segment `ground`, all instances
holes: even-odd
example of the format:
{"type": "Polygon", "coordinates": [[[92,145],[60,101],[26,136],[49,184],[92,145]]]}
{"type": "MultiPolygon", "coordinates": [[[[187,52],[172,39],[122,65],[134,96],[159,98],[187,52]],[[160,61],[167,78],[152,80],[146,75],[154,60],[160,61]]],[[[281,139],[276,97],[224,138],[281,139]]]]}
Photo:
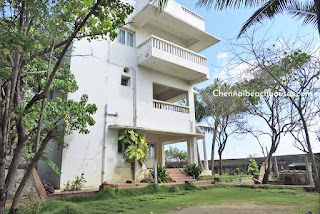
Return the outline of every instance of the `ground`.
{"type": "Polygon", "coordinates": [[[101,213],[128,213],[147,214],[174,213],[178,214],[211,213],[269,213],[304,213],[311,212],[314,214],[320,213],[319,194],[311,192],[306,192],[302,189],[267,186],[241,185],[213,185],[209,187],[204,187],[198,188],[192,185],[178,185],[174,187],[151,185],[142,189],[134,190],[118,190],[110,189],[100,193],[94,198],[79,197],[66,200],[49,200],[41,204],[21,208],[19,213],[30,213],[36,209],[41,213],[50,214],[55,213],[59,214],[86,213],[98,214],[101,213]]]}
{"type": "Polygon", "coordinates": [[[202,206],[190,207],[183,209],[179,211],[172,212],[172,213],[177,214],[210,214],[214,213],[221,214],[246,214],[250,213],[259,214],[271,214],[269,213],[278,214],[294,213],[294,208],[289,206],[277,205],[268,206],[264,207],[260,205],[253,202],[247,202],[235,203],[229,202],[220,205],[206,206],[202,206]]]}

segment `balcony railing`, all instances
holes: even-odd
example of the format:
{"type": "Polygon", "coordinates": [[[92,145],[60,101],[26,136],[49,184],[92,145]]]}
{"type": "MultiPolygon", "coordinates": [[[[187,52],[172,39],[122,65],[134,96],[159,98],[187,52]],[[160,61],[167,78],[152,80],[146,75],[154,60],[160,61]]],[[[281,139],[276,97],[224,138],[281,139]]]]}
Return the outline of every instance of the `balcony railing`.
{"type": "Polygon", "coordinates": [[[182,6],[181,5],[181,9],[185,12],[202,21],[204,21],[204,18],[201,16],[190,10],[189,9],[182,6]]]}
{"type": "Polygon", "coordinates": [[[155,48],[160,50],[182,58],[195,63],[203,66],[207,66],[207,58],[199,54],[172,43],[158,37],[151,35],[147,40],[138,46],[138,53],[139,55],[143,55],[151,48],[155,48]]]}
{"type": "Polygon", "coordinates": [[[153,100],[153,106],[154,108],[166,110],[171,111],[183,113],[189,113],[189,107],[187,106],[183,106],[167,102],[158,100],[153,100]]]}

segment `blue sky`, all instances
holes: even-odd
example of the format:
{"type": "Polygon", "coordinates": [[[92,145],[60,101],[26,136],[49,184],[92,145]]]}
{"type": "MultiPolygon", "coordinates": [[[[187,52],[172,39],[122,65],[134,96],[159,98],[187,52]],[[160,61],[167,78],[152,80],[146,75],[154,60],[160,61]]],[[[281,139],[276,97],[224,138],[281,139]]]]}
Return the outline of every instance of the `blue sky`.
{"type": "MultiPolygon", "coordinates": [[[[254,11],[254,9],[245,9],[235,10],[231,9],[222,11],[218,11],[211,9],[209,12],[207,9],[195,7],[197,1],[191,0],[175,0],[179,3],[204,17],[206,26],[206,31],[211,34],[219,38],[221,41],[217,44],[200,53],[207,57],[210,71],[210,80],[209,80],[196,86],[200,88],[204,87],[212,82],[212,79],[220,75],[222,71],[218,67],[222,65],[221,56],[229,56],[227,40],[236,38],[236,37],[240,30],[242,25],[251,15],[254,11]]],[[[310,40],[315,39],[319,45],[320,43],[319,37],[315,28],[308,26],[302,26],[302,22],[287,15],[279,15],[273,20],[264,22],[259,30],[257,39],[268,31],[268,36],[275,40],[276,38],[281,36],[285,39],[295,38],[298,32],[301,35],[306,36],[305,39],[310,40]]],[[[223,159],[240,158],[244,158],[249,156],[250,154],[256,156],[262,156],[262,153],[256,140],[250,136],[239,136],[230,138],[223,155],[223,159]]],[[[293,147],[293,140],[288,136],[284,136],[275,155],[293,154],[301,152],[293,147]]],[[[209,159],[210,155],[212,136],[207,134],[206,139],[207,150],[209,159]]],[[[254,121],[257,127],[266,128],[262,121],[255,119],[254,121]]],[[[180,144],[173,144],[181,149],[186,150],[186,143],[182,143],[180,144]]],[[[269,138],[266,136],[260,139],[268,146],[269,138]]],[[[314,150],[318,152],[320,151],[320,144],[316,142],[314,150]]],[[[202,148],[202,144],[199,140],[199,146],[201,157],[203,159],[202,148]]],[[[217,153],[214,159],[218,158],[217,153]]],[[[241,40],[235,41],[241,43],[241,40]]]]}

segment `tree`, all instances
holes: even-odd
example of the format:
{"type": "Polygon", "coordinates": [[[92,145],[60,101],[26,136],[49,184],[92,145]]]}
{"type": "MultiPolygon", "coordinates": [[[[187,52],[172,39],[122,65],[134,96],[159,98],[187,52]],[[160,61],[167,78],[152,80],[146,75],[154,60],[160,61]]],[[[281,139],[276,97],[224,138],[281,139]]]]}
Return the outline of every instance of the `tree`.
{"type": "Polygon", "coordinates": [[[118,0],[89,0],[85,1],[75,0],[36,1],[26,0],[13,1],[9,0],[0,1],[1,14],[0,23],[1,28],[0,37],[0,92],[0,214],[3,214],[9,188],[15,180],[19,159],[27,144],[31,148],[30,163],[14,197],[10,213],[16,212],[20,196],[25,184],[37,162],[42,156],[48,142],[53,138],[57,141],[63,139],[62,134],[67,134],[76,130],[82,133],[88,133],[87,126],[95,124],[91,116],[96,110],[95,105],[87,104],[88,96],[83,96],[79,102],[69,100],[57,99],[53,100],[48,96],[61,91],[61,86],[66,87],[62,93],[67,93],[76,90],[75,82],[70,74],[66,57],[73,41],[83,38],[94,39],[98,38],[113,39],[117,36],[118,27],[125,24],[125,18],[134,10],[131,6],[118,0]],[[9,167],[7,176],[5,176],[5,162],[9,153],[14,154],[9,167]]]}
{"type": "MultiPolygon", "coordinates": [[[[245,8],[252,8],[259,7],[254,13],[243,25],[238,36],[239,37],[245,32],[252,26],[258,23],[260,23],[265,19],[273,19],[277,15],[287,12],[294,17],[303,20],[303,24],[310,24],[316,26],[320,35],[320,2],[317,0],[310,1],[288,0],[236,0],[232,1],[226,0],[198,0],[197,6],[204,7],[211,9],[212,5],[216,10],[222,10],[230,8],[238,9],[242,7],[245,8]]],[[[165,7],[168,0],[159,0],[158,6],[161,10],[165,7]]]]}
{"type": "Polygon", "coordinates": [[[125,148],[124,157],[126,160],[126,162],[131,164],[132,170],[132,180],[135,181],[135,167],[136,161],[140,166],[140,167],[145,163],[147,154],[147,148],[148,146],[145,140],[144,136],[134,131],[134,130],[123,129],[119,131],[118,141],[125,145],[125,148]]]}
{"type": "Polygon", "coordinates": [[[188,158],[187,152],[184,151],[179,149],[176,147],[172,147],[170,146],[168,150],[165,150],[165,158],[166,162],[182,162],[182,161],[186,162],[188,158]]]}
{"type": "Polygon", "coordinates": [[[211,124],[210,128],[206,127],[201,127],[204,129],[213,131],[213,144],[212,159],[214,158],[213,155],[216,141],[218,146],[219,162],[219,169],[220,176],[222,173],[222,154],[226,146],[228,140],[230,136],[236,133],[241,122],[241,114],[247,111],[247,105],[241,97],[233,96],[232,94],[234,91],[234,87],[216,80],[215,83],[202,90],[202,99],[203,105],[207,113],[206,114],[208,118],[207,120],[207,124],[211,124]],[[221,95],[218,93],[224,93],[227,95],[221,95]]]}
{"type": "Polygon", "coordinates": [[[318,105],[319,93],[318,89],[320,73],[319,64],[320,60],[318,54],[320,49],[311,42],[304,42],[298,37],[295,39],[287,41],[280,37],[276,41],[272,42],[264,37],[257,42],[254,38],[254,33],[245,37],[246,41],[241,44],[236,44],[236,47],[230,47],[233,54],[234,63],[249,67],[245,70],[254,76],[258,71],[266,81],[257,82],[257,84],[279,94],[282,98],[282,102],[286,103],[286,110],[288,113],[288,120],[292,122],[284,129],[288,129],[284,133],[293,132],[295,139],[299,138],[304,145],[305,150],[308,154],[312,164],[314,182],[319,190],[319,175],[312,149],[311,130],[316,129],[314,126],[317,122],[314,120],[319,111],[318,105]],[[300,126],[300,135],[291,131],[296,130],[300,126]],[[273,44],[277,41],[277,45],[273,44]]]}

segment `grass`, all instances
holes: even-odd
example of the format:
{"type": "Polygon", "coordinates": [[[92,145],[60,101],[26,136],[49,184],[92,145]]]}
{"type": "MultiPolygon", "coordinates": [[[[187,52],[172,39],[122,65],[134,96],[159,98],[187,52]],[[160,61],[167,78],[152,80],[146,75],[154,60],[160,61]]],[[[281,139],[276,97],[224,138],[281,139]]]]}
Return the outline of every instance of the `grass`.
{"type": "Polygon", "coordinates": [[[199,179],[197,180],[212,180],[216,177],[220,177],[222,179],[236,179],[243,178],[252,177],[252,175],[242,174],[240,175],[223,175],[219,176],[215,175],[209,175],[199,176],[199,179]]]}
{"type": "MultiPolygon", "coordinates": [[[[244,202],[252,202],[266,206],[279,205],[283,205],[292,207],[296,213],[305,213],[309,211],[313,213],[319,213],[319,193],[307,192],[300,188],[276,187],[267,185],[263,186],[257,185],[228,185],[218,184],[207,187],[196,187],[193,185],[187,184],[172,186],[160,186],[153,184],[141,189],[131,189],[127,190],[111,189],[106,190],[99,193],[94,198],[82,197],[75,197],[70,199],[58,200],[48,200],[40,205],[38,203],[35,207],[39,209],[39,213],[50,214],[69,214],[88,213],[92,214],[113,213],[136,213],[140,214],[147,213],[165,213],[191,206],[211,205],[227,203],[244,202]]],[[[31,205],[26,207],[21,207],[18,213],[29,214],[35,208],[31,205]]]]}

